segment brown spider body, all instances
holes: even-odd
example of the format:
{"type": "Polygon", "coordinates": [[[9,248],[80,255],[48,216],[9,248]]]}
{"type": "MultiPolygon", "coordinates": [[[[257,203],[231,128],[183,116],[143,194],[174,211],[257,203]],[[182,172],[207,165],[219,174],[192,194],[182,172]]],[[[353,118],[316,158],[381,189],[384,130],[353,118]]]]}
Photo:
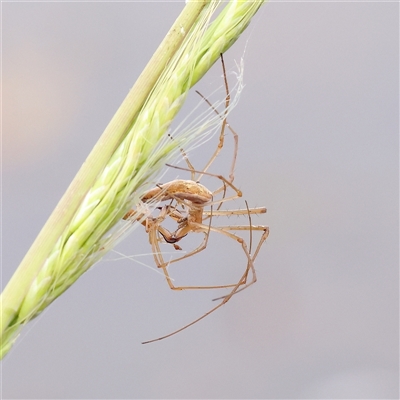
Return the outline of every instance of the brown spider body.
{"type": "Polygon", "coordinates": [[[177,199],[185,201],[186,200],[194,204],[204,206],[211,202],[213,197],[211,193],[206,187],[199,183],[192,180],[177,179],[167,183],[158,185],[154,188],[149,190],[143,195],[141,199],[143,202],[147,202],[156,198],[162,201],[177,199]]]}

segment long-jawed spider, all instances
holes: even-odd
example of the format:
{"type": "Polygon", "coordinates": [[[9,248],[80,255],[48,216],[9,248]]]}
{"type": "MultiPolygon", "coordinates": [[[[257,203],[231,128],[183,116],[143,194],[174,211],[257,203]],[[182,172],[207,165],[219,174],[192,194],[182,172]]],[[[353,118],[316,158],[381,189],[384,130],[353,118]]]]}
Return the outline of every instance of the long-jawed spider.
{"type": "MultiPolygon", "coordinates": [[[[195,170],[185,152],[181,149],[188,168],[179,167],[168,165],[170,167],[191,172],[191,180],[177,179],[164,184],[160,184],[146,192],[141,199],[144,204],[155,200],[168,203],[156,208],[160,211],[156,217],[141,218],[141,222],[145,227],[148,234],[156,265],[163,270],[169,287],[173,290],[198,289],[216,289],[227,288],[231,290],[227,295],[213,300],[221,300],[219,304],[200,317],[181,328],[169,334],[143,343],[144,344],[164,339],[185,329],[204,318],[228,302],[233,295],[255,283],[257,279],[254,264],[256,258],[269,233],[268,227],[261,225],[252,225],[251,215],[266,213],[266,207],[249,208],[246,201],[246,209],[222,210],[222,205],[232,200],[242,197],[242,193],[233,183],[238,147],[238,135],[230,126],[226,119],[230,102],[230,96],[223,58],[221,54],[224,82],[226,91],[225,110],[222,116],[205,97],[198,93],[220,117],[222,122],[218,146],[205,166],[201,171],[195,170]],[[246,267],[238,282],[223,285],[201,286],[175,286],[168,272],[168,267],[175,262],[188,258],[206,249],[209,238],[210,232],[215,232],[231,238],[240,244],[247,259],[246,267]],[[231,131],[234,141],[234,150],[229,178],[207,172],[209,168],[215,160],[223,147],[226,127],[231,131]],[[160,243],[169,243],[177,250],[182,250],[178,244],[184,237],[192,233],[200,233],[204,235],[203,239],[200,245],[182,256],[166,262],[160,249],[160,243]],[[239,225],[213,226],[212,221],[220,216],[248,216],[249,224],[239,225]],[[213,177],[221,181],[221,186],[213,192],[199,182],[204,175],[213,177]],[[252,235],[254,231],[261,231],[261,236],[253,254],[252,252],[252,235]],[[176,231],[169,231],[163,224],[168,217],[177,223],[176,231]],[[234,231],[250,231],[250,242],[248,246],[244,239],[234,231]],[[231,196],[226,196],[228,191],[232,192],[231,196]]],[[[125,215],[124,219],[134,218],[139,220],[136,212],[132,210],[125,215]]]]}

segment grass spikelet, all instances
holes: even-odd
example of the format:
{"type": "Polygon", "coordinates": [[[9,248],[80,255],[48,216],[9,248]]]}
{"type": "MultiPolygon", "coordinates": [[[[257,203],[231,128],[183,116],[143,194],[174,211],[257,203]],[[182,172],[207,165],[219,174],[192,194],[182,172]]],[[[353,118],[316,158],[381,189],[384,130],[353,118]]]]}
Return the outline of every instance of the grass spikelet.
{"type": "MultiPolygon", "coordinates": [[[[221,1],[209,1],[195,21],[182,43],[159,77],[136,117],[130,122],[124,138],[109,157],[76,210],[41,262],[39,256],[32,265],[21,265],[3,293],[1,299],[1,342],[0,357],[4,356],[11,348],[22,326],[38,315],[108,251],[136,225],[129,221],[122,221],[122,218],[129,209],[139,203],[140,197],[147,188],[146,183],[160,171],[182,145],[188,148],[190,142],[195,140],[197,144],[218,127],[220,120],[209,111],[183,132],[175,133],[172,141],[166,134],[172,121],[182,106],[189,90],[236,40],[244,30],[263,1],[230,1],[210,25],[210,19],[221,1]],[[24,282],[20,277],[22,273],[26,273],[24,282]]],[[[137,212],[144,218],[151,211],[151,206],[137,212]]],[[[241,72],[235,92],[239,95],[241,90],[241,72]]]]}

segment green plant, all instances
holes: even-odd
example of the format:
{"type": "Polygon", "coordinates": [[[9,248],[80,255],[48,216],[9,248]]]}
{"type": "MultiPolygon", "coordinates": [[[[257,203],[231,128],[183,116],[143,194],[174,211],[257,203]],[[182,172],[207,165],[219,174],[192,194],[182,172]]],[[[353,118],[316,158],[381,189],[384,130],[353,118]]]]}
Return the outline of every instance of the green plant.
{"type": "MultiPolygon", "coordinates": [[[[230,1],[211,24],[210,19],[222,1],[208,1],[189,1],[179,17],[115,115],[67,191],[52,214],[3,292],[0,299],[1,313],[1,358],[7,353],[16,339],[22,326],[39,314],[109,250],[118,238],[113,229],[123,216],[138,200],[145,189],[144,183],[157,173],[180,146],[194,139],[199,131],[189,131],[173,140],[168,140],[166,133],[173,119],[181,107],[189,90],[236,40],[264,1],[230,1]]],[[[207,131],[207,122],[200,131],[207,131]]]]}

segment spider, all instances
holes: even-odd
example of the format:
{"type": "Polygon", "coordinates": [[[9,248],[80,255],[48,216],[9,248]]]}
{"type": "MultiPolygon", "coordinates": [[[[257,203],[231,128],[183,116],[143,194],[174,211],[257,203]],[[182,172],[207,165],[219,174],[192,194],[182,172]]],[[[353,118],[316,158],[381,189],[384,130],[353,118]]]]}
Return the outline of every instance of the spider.
{"type": "MultiPolygon", "coordinates": [[[[218,146],[205,166],[202,171],[195,170],[182,148],[181,152],[187,164],[188,169],[166,164],[170,167],[190,172],[191,180],[178,179],[159,185],[149,190],[142,196],[141,201],[147,203],[156,200],[168,203],[156,208],[160,211],[156,217],[151,216],[144,219],[136,216],[136,220],[141,220],[148,234],[156,265],[163,270],[165,276],[170,289],[174,290],[197,289],[211,289],[230,288],[229,294],[213,300],[222,300],[219,304],[197,319],[181,328],[167,335],[142,343],[144,344],[167,338],[189,327],[207,316],[225,304],[235,294],[256,282],[256,275],[254,263],[262,245],[268,237],[269,231],[268,227],[260,225],[251,225],[251,215],[265,213],[266,207],[249,208],[246,201],[246,209],[222,210],[222,205],[232,200],[242,197],[242,192],[233,184],[238,145],[238,135],[229,125],[226,118],[230,101],[230,96],[223,57],[221,53],[221,58],[226,95],[224,112],[222,116],[206,98],[197,92],[220,117],[222,122],[218,146]],[[247,259],[247,264],[244,272],[237,282],[223,285],[201,286],[175,286],[168,272],[168,268],[171,264],[190,257],[204,250],[207,246],[210,232],[214,232],[227,236],[240,244],[247,259]],[[229,178],[207,172],[209,168],[215,160],[223,147],[226,127],[231,131],[234,141],[234,150],[229,178]],[[176,250],[182,250],[177,243],[191,233],[203,233],[203,239],[200,245],[184,255],[165,262],[159,244],[166,243],[173,245],[176,250]],[[250,224],[242,225],[213,226],[212,220],[221,216],[232,216],[230,215],[247,216],[250,224]],[[211,191],[199,182],[204,175],[220,180],[221,184],[216,190],[211,191]],[[261,237],[252,255],[252,235],[253,231],[261,231],[261,237]],[[177,225],[176,230],[172,232],[163,225],[167,218],[172,219],[177,225]],[[250,242],[248,246],[245,240],[233,231],[250,231],[250,242]],[[228,191],[233,193],[227,196],[228,191]]],[[[125,215],[124,219],[134,217],[136,211],[132,210],[125,215]]]]}

